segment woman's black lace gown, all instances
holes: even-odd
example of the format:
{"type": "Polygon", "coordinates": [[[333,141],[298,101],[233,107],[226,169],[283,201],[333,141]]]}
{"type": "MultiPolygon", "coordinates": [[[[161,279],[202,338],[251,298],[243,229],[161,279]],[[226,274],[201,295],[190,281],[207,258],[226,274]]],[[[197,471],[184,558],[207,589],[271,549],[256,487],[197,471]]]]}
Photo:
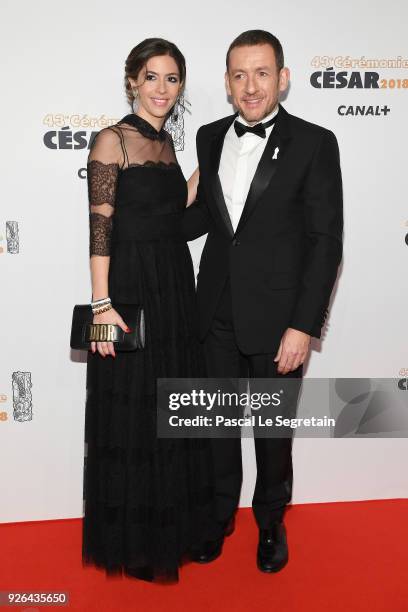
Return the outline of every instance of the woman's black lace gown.
{"type": "Polygon", "coordinates": [[[200,347],[196,337],[195,283],[191,257],[187,244],[180,238],[179,225],[187,197],[186,182],[176,159],[171,136],[163,129],[159,133],[150,123],[132,113],[115,125],[100,131],[93,142],[88,160],[88,180],[90,211],[90,256],[110,256],[109,275],[109,294],[113,303],[142,303],[145,313],[146,345],[144,350],[128,353],[116,351],[116,357],[88,353],[85,425],[85,441],[87,445],[84,486],[85,512],[83,524],[83,561],[106,568],[108,574],[121,573],[147,580],[178,580],[178,567],[185,555],[211,537],[212,487],[211,460],[208,440],[156,438],[156,378],[161,377],[203,377],[200,347]]]}

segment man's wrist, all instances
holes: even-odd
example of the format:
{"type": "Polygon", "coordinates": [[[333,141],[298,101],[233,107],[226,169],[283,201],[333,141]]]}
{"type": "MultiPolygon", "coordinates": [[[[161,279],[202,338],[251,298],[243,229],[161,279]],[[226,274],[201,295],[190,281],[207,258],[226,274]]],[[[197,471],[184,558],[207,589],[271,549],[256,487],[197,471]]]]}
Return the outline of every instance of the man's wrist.
{"type": "Polygon", "coordinates": [[[299,329],[291,326],[287,328],[301,333],[304,335],[309,336],[307,337],[311,338],[311,334],[310,333],[305,331],[301,329],[299,329]]]}

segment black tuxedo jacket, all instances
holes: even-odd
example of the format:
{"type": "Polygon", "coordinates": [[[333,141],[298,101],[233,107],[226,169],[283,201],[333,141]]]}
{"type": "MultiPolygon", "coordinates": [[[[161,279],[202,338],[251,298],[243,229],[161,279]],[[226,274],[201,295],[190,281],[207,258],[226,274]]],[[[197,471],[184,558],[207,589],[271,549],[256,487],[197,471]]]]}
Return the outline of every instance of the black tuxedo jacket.
{"type": "Polygon", "coordinates": [[[209,330],[226,277],[230,277],[233,319],[237,343],[243,354],[276,353],[283,333],[289,326],[319,338],[328,310],[328,305],[342,255],[343,210],[342,203],[342,185],[338,146],[334,132],[291,115],[280,104],[277,118],[254,176],[237,229],[234,233],[224,198],[218,172],[224,138],[237,113],[201,127],[196,135],[200,177],[196,201],[186,209],[183,219],[183,234],[188,241],[208,232],[197,279],[197,291],[199,315],[199,335],[202,340],[209,330]],[[280,151],[274,156],[276,146],[280,151]]]}

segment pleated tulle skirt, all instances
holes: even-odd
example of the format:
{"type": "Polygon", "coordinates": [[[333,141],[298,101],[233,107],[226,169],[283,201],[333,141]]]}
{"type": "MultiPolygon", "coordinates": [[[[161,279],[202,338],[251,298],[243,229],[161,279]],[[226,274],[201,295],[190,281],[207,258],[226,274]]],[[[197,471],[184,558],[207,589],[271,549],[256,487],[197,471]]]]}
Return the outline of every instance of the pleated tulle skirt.
{"type": "Polygon", "coordinates": [[[105,568],[108,574],[122,573],[151,581],[178,581],[178,568],[191,552],[212,537],[214,492],[211,452],[208,439],[166,439],[156,437],[156,378],[161,377],[204,377],[203,357],[196,333],[197,329],[194,278],[190,253],[186,243],[168,241],[158,242],[118,242],[112,250],[109,275],[109,291],[113,303],[141,303],[145,309],[146,345],[144,350],[127,353],[116,351],[116,358],[88,353],[85,425],[85,444],[83,546],[83,560],[105,568]]]}

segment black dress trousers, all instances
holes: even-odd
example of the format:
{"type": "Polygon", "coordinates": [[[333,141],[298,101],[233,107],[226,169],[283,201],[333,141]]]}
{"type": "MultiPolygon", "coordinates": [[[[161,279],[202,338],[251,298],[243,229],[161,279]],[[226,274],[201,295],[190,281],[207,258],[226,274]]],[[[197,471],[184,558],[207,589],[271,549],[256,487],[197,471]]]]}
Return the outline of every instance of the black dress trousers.
{"type": "MultiPolygon", "coordinates": [[[[244,355],[237,346],[233,324],[230,282],[227,278],[211,327],[204,340],[204,349],[208,377],[215,378],[229,377],[234,378],[298,378],[300,386],[303,370],[302,365],[294,371],[284,375],[277,373],[277,362],[274,362],[275,354],[244,355]]],[[[293,476],[292,463],[292,437],[259,437],[254,430],[257,471],[257,476],[252,505],[256,521],[260,529],[267,529],[273,521],[282,519],[286,505],[291,501],[293,476]]],[[[215,468],[216,486],[216,507],[220,533],[223,527],[230,519],[238,506],[242,482],[242,458],[240,438],[220,438],[211,440],[215,468]]]]}

